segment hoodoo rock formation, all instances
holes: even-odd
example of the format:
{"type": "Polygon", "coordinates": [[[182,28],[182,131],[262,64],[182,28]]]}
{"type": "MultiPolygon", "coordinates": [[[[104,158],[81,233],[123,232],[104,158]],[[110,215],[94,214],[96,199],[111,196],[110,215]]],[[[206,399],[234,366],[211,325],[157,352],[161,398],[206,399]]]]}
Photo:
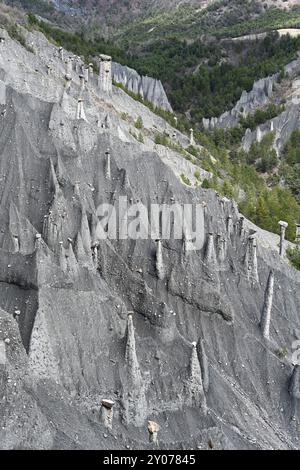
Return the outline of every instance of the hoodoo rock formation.
{"type": "Polygon", "coordinates": [[[258,126],[253,130],[247,129],[242,141],[242,148],[248,152],[252,144],[256,142],[261,142],[264,136],[270,132],[274,132],[274,142],[273,146],[278,154],[283,150],[284,145],[294,130],[298,130],[300,126],[300,97],[299,86],[300,57],[284,67],[283,76],[285,80],[289,83],[288,89],[289,93],[283,97],[280,90],[280,78],[282,78],[279,73],[264,78],[259,80],[253,84],[253,88],[249,92],[243,91],[241,97],[232,109],[224,113],[219,117],[215,117],[208,119],[203,119],[203,128],[209,130],[231,128],[239,125],[240,121],[250,115],[274,102],[278,104],[284,101],[284,109],[280,114],[258,126]]]}
{"type": "Polygon", "coordinates": [[[172,109],[161,81],[147,76],[141,76],[133,69],[114,62],[112,68],[113,78],[115,82],[121,84],[130,91],[140,96],[146,101],[151,102],[154,106],[162,109],[166,111],[172,112],[172,109]]]}
{"type": "Polygon", "coordinates": [[[157,129],[175,136],[182,147],[189,147],[191,137],[183,135],[111,82],[110,58],[101,56],[100,77],[77,58],[49,43],[41,33],[23,32],[30,51],[1,31],[0,56],[0,277],[0,447],[4,449],[142,449],[209,449],[213,443],[215,449],[299,449],[299,374],[291,358],[293,342],[300,336],[300,273],[292,269],[278,250],[280,237],[263,231],[243,218],[232,201],[220,198],[214,191],[184,186],[179,176],[183,167],[193,172],[193,166],[178,153],[155,143],[157,129]],[[205,235],[204,245],[189,251],[191,240],[187,234],[182,238],[131,239],[101,236],[99,207],[117,202],[126,199],[129,206],[149,207],[153,204],[198,204],[201,223],[196,229],[205,235]],[[143,144],[134,137],[131,127],[139,115],[143,121],[143,144]],[[66,72],[65,58],[70,58],[66,72]],[[278,354],[286,347],[288,354],[278,354]]]}
{"type": "MultiPolygon", "coordinates": [[[[278,154],[283,148],[285,143],[288,139],[293,131],[300,129],[299,71],[300,73],[300,57],[284,67],[284,77],[289,83],[288,87],[290,91],[285,98],[284,110],[277,116],[256,127],[254,130],[247,129],[242,142],[242,146],[244,150],[248,151],[254,142],[261,142],[264,136],[271,132],[275,132],[274,147],[278,154]]],[[[249,92],[243,91],[241,97],[232,109],[224,113],[219,117],[215,117],[208,119],[203,119],[203,127],[208,130],[232,128],[239,125],[241,119],[253,114],[256,110],[261,109],[268,105],[275,99],[276,103],[283,99],[280,90],[280,74],[278,73],[259,80],[253,84],[253,88],[249,92]]]]}

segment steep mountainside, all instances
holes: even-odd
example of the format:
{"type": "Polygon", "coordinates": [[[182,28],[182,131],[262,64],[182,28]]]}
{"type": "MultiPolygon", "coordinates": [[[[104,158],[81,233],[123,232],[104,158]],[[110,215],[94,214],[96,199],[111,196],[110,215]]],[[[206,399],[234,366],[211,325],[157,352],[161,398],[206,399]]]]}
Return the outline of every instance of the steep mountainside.
{"type": "MultiPolygon", "coordinates": [[[[125,13],[123,12],[129,13],[133,16],[144,16],[149,14],[158,9],[164,9],[180,5],[190,5],[199,10],[215,3],[220,3],[219,0],[132,0],[129,2],[125,0],[46,0],[60,11],[71,12],[77,11],[87,15],[99,12],[106,15],[113,15],[114,19],[125,13]]],[[[248,0],[242,0],[243,4],[254,3],[258,6],[263,5],[263,8],[274,6],[281,8],[286,8],[298,4],[297,0],[257,0],[249,2],[248,0]]],[[[230,2],[225,0],[224,4],[230,9],[230,2]]],[[[28,0],[21,0],[25,5],[28,0]]]]}
{"type": "MultiPolygon", "coordinates": [[[[209,8],[208,14],[209,22],[217,20],[222,24],[231,24],[237,21],[248,21],[263,12],[270,7],[275,7],[281,9],[286,9],[298,4],[298,0],[220,0],[134,0],[129,2],[127,0],[16,0],[3,0],[9,5],[21,7],[51,19],[63,22],[69,17],[73,18],[75,24],[86,20],[98,23],[98,25],[109,27],[109,31],[114,31],[120,24],[124,25],[128,24],[132,26],[132,21],[143,17],[147,23],[152,22],[154,16],[159,12],[157,27],[161,24],[159,17],[162,13],[173,16],[175,14],[183,24],[187,21],[197,26],[197,17],[201,17],[204,10],[209,8]],[[57,16],[57,12],[63,14],[65,18],[57,16]]],[[[166,28],[170,27],[170,24],[166,23],[166,28]]]]}
{"type": "MultiPolygon", "coordinates": [[[[295,367],[294,342],[300,336],[300,273],[290,267],[285,256],[286,244],[279,256],[279,236],[261,230],[243,218],[233,201],[199,187],[198,182],[213,177],[196,165],[191,152],[205,150],[121,89],[111,86],[109,69],[98,78],[90,66],[82,77],[82,59],[49,43],[41,33],[20,30],[23,46],[0,29],[0,252],[0,447],[4,449],[154,449],[299,449],[300,392],[299,367],[295,367]],[[185,222],[180,237],[132,238],[102,237],[99,231],[102,204],[117,204],[120,198],[127,198],[129,207],[144,210],[154,204],[176,205],[198,204],[197,234],[201,242],[196,251],[190,251],[192,240],[185,222]],[[155,438],[156,422],[160,426],[157,444],[155,438]],[[187,176],[195,178],[188,186],[187,176]]],[[[127,220],[122,217],[119,226],[124,229],[127,220]]],[[[212,158],[206,150],[206,162],[212,158]]]]}
{"type": "MultiPolygon", "coordinates": [[[[156,10],[162,8],[166,8],[176,6],[181,3],[184,3],[194,5],[198,8],[202,8],[207,6],[215,0],[190,0],[183,2],[180,0],[133,0],[129,2],[125,0],[41,0],[39,3],[47,3],[58,11],[68,14],[75,14],[86,17],[95,15],[103,16],[111,21],[115,23],[122,21],[122,17],[131,18],[147,15],[156,10]]],[[[26,8],[35,8],[34,2],[30,0],[8,0],[8,2],[17,6],[20,5],[26,8]]]]}
{"type": "MultiPolygon", "coordinates": [[[[233,197],[249,218],[263,228],[276,232],[278,219],[283,218],[288,221],[287,238],[295,241],[296,229],[295,224],[299,222],[300,210],[297,186],[299,165],[294,157],[296,165],[287,168],[285,163],[272,147],[272,137],[266,134],[267,145],[264,140],[259,145],[249,149],[249,153],[240,152],[243,137],[257,126],[277,116],[284,111],[284,103],[268,104],[267,99],[254,98],[254,104],[266,103],[266,108],[257,109],[234,127],[203,132],[202,118],[216,117],[233,107],[240,98],[247,97],[256,79],[268,82],[267,74],[275,74],[281,79],[286,65],[296,58],[300,43],[300,39],[277,33],[265,34],[263,38],[238,41],[225,39],[220,43],[216,38],[206,41],[198,41],[188,44],[184,41],[167,38],[144,47],[133,56],[130,49],[121,49],[97,36],[93,41],[81,33],[69,33],[37,19],[30,15],[28,27],[41,30],[56,44],[70,49],[75,55],[84,57],[87,63],[93,62],[97,67],[99,54],[105,53],[113,56],[116,62],[133,67],[139,71],[139,75],[126,67],[121,67],[122,72],[114,74],[115,80],[128,87],[130,96],[139,102],[143,102],[172,125],[176,122],[177,128],[189,134],[192,123],[196,143],[202,143],[214,157],[207,159],[207,150],[192,145],[189,154],[183,153],[184,157],[214,175],[212,179],[201,181],[205,188],[211,187],[224,196],[233,197]],[[160,82],[161,77],[176,116],[163,110],[171,110],[160,82]],[[142,79],[147,75],[157,80],[142,79]],[[157,105],[165,109],[154,109],[157,105]]],[[[169,134],[162,131],[159,127],[154,141],[170,148],[178,147],[169,134]]],[[[291,147],[291,143],[286,140],[290,138],[297,142],[297,136],[288,132],[294,128],[290,126],[283,129],[282,136],[277,140],[291,147]]],[[[138,117],[130,133],[142,142],[145,138],[140,132],[142,122],[138,117]]],[[[183,172],[181,177],[188,185],[199,177],[198,168],[191,172],[183,172]]],[[[11,34],[23,45],[24,39],[17,28],[10,27],[11,34]]],[[[291,12],[293,20],[297,17],[297,9],[291,12]]],[[[263,133],[270,128],[267,122],[263,133]]],[[[298,122],[293,116],[294,125],[298,122]]]]}

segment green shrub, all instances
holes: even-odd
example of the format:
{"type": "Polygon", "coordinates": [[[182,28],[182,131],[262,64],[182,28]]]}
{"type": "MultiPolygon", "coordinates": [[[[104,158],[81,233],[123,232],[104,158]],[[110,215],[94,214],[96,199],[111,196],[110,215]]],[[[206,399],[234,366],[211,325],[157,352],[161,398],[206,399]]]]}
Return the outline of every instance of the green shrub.
{"type": "Polygon", "coordinates": [[[143,121],[141,117],[139,116],[136,121],[134,125],[136,129],[142,129],[143,127],[143,121]]]}
{"type": "Polygon", "coordinates": [[[19,27],[15,24],[14,24],[12,25],[11,25],[7,28],[8,32],[8,33],[12,39],[16,40],[21,45],[30,52],[33,53],[34,53],[34,51],[31,46],[29,46],[26,42],[25,38],[21,32],[19,27]]]}
{"type": "Polygon", "coordinates": [[[276,350],[276,354],[279,358],[283,360],[284,359],[286,359],[288,355],[288,351],[287,347],[282,347],[284,348],[278,348],[280,349],[276,350]]]}
{"type": "Polygon", "coordinates": [[[296,269],[300,270],[300,248],[298,247],[294,247],[296,248],[289,247],[286,252],[287,256],[291,263],[296,269]]]}
{"type": "Polygon", "coordinates": [[[277,165],[278,164],[278,160],[276,152],[273,148],[272,150],[267,151],[262,157],[256,165],[257,170],[260,172],[264,173],[272,171],[277,165]]]}
{"type": "Polygon", "coordinates": [[[233,198],[235,193],[233,185],[227,180],[225,180],[222,185],[221,188],[221,193],[222,195],[232,199],[233,198]]]}
{"type": "Polygon", "coordinates": [[[190,179],[185,175],[183,174],[181,174],[181,178],[184,184],[186,184],[188,186],[192,186],[190,179]]]}
{"type": "Polygon", "coordinates": [[[261,124],[278,116],[284,111],[285,107],[284,105],[280,105],[270,104],[265,108],[256,110],[254,113],[248,115],[247,117],[240,120],[240,125],[245,129],[249,128],[253,130],[261,124]]]}
{"type": "Polygon", "coordinates": [[[187,151],[188,152],[195,157],[199,156],[198,155],[198,149],[195,147],[191,145],[186,149],[187,151]]]}
{"type": "Polygon", "coordinates": [[[212,180],[206,179],[204,179],[201,186],[204,189],[213,189],[214,187],[212,180]]]}
{"type": "Polygon", "coordinates": [[[170,145],[169,144],[169,139],[168,135],[164,132],[163,134],[160,133],[156,134],[155,139],[155,144],[166,146],[170,145]]]}

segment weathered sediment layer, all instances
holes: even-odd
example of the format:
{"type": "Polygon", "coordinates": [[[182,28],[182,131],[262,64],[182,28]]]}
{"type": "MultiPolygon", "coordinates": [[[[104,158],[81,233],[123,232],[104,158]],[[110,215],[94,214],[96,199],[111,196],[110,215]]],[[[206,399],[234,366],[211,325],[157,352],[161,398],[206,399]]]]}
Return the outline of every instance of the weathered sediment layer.
{"type": "MultiPolygon", "coordinates": [[[[280,74],[278,73],[271,76],[266,77],[254,82],[253,87],[249,92],[244,90],[240,98],[236,104],[231,110],[224,113],[219,117],[215,117],[208,119],[203,119],[203,125],[205,129],[228,128],[234,127],[238,125],[240,120],[256,110],[270,103],[270,101],[278,84],[280,74]]],[[[284,71],[286,76],[290,76],[300,71],[300,63],[298,59],[285,66],[284,71]]]]}
{"type": "Polygon", "coordinates": [[[112,68],[114,81],[123,85],[130,91],[142,97],[145,101],[149,101],[156,107],[172,113],[172,108],[169,102],[165,91],[161,81],[147,76],[140,76],[135,70],[117,63],[114,63],[112,68]]]}
{"type": "Polygon", "coordinates": [[[107,93],[93,74],[80,78],[74,62],[71,67],[61,59],[66,53],[49,44],[42,35],[26,33],[26,39],[36,53],[30,53],[7,36],[0,44],[0,217],[1,221],[0,294],[0,448],[76,449],[154,448],[149,441],[148,420],[159,424],[158,445],[164,449],[192,448],[291,449],[299,447],[297,423],[299,419],[298,386],[291,358],[292,342],[299,337],[300,275],[278,254],[279,237],[258,230],[242,218],[233,202],[219,198],[215,192],[185,187],[177,176],[180,155],[176,154],[175,173],[171,152],[161,157],[153,140],[157,129],[165,130],[186,147],[189,140],[116,87],[107,93]],[[129,203],[199,204],[199,231],[204,237],[204,245],[197,251],[188,251],[191,240],[101,240],[96,231],[100,203],[115,203],[120,196],[127,197],[129,203]],[[143,119],[145,143],[140,143],[128,132],[138,115],[143,119]],[[266,309],[270,317],[269,340],[260,326],[262,314],[266,309]],[[270,300],[269,278],[271,269],[274,274],[274,289],[270,300]],[[112,417],[112,430],[107,425],[106,416],[112,417]],[[286,346],[290,352],[285,356],[282,352],[286,346]],[[293,376],[293,388],[288,387],[293,376]]]}

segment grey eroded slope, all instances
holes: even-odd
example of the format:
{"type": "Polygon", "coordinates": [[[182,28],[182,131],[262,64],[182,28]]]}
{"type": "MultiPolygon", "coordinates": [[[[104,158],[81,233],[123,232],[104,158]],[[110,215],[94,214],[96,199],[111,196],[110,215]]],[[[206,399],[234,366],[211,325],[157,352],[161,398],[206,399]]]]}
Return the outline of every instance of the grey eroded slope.
{"type": "Polygon", "coordinates": [[[263,109],[272,103],[279,104],[284,104],[284,110],[277,116],[256,127],[255,130],[247,129],[243,138],[242,145],[243,149],[248,151],[254,142],[260,142],[267,133],[274,132],[274,142],[273,146],[279,155],[293,131],[299,129],[300,104],[299,83],[300,59],[299,58],[286,65],[284,69],[285,75],[285,79],[281,83],[279,73],[264,78],[254,82],[252,90],[249,92],[243,91],[241,97],[236,104],[231,110],[224,113],[219,117],[208,119],[203,119],[203,125],[205,129],[228,128],[238,126],[241,119],[245,118],[259,109],[263,109]]]}
{"type": "MultiPolygon", "coordinates": [[[[64,82],[65,70],[57,50],[40,35],[28,33],[27,39],[35,50],[34,56],[8,37],[0,46],[0,179],[1,254],[0,261],[0,346],[5,348],[8,360],[1,367],[0,441],[2,448],[61,448],[65,449],[116,448],[152,448],[148,442],[147,419],[160,423],[159,444],[160,448],[243,448],[282,449],[299,447],[299,404],[287,391],[293,368],[290,357],[280,359],[278,353],[299,337],[300,276],[277,253],[278,236],[273,235],[271,247],[265,247],[263,231],[258,234],[257,270],[251,256],[251,229],[240,230],[240,215],[232,201],[223,201],[212,191],[186,188],[158,155],[153,139],[157,128],[174,131],[161,119],[116,88],[110,96],[100,92],[92,79],[82,90],[76,70],[70,87],[64,82]],[[157,275],[156,246],[153,240],[98,241],[95,233],[96,209],[101,202],[114,202],[121,195],[145,204],[177,202],[202,204],[208,245],[197,252],[185,253],[181,240],[163,240],[162,245],[162,275],[157,275]],[[270,339],[264,339],[259,326],[270,269],[276,273],[270,339]],[[126,111],[133,120],[142,115],[147,143],[141,146],[129,133],[130,124],[119,117],[126,111]],[[100,421],[100,402],[103,397],[116,402],[112,431],[107,430],[100,421]],[[77,119],[78,99],[84,98],[85,119],[77,119]],[[110,147],[111,171],[108,178],[105,151],[110,147]],[[16,393],[6,394],[15,385],[16,393]],[[133,326],[128,315],[133,310],[133,326]],[[46,73],[50,63],[53,73],[46,73]],[[22,403],[27,411],[19,412],[22,403]],[[198,343],[196,355],[193,342],[198,343]]],[[[177,132],[178,141],[188,146],[188,139],[177,132]]]]}
{"type": "Polygon", "coordinates": [[[140,76],[135,70],[117,63],[113,63],[113,78],[115,82],[123,85],[130,91],[141,96],[145,100],[151,102],[154,106],[172,113],[172,108],[169,102],[165,91],[161,81],[147,76],[140,76]]]}

